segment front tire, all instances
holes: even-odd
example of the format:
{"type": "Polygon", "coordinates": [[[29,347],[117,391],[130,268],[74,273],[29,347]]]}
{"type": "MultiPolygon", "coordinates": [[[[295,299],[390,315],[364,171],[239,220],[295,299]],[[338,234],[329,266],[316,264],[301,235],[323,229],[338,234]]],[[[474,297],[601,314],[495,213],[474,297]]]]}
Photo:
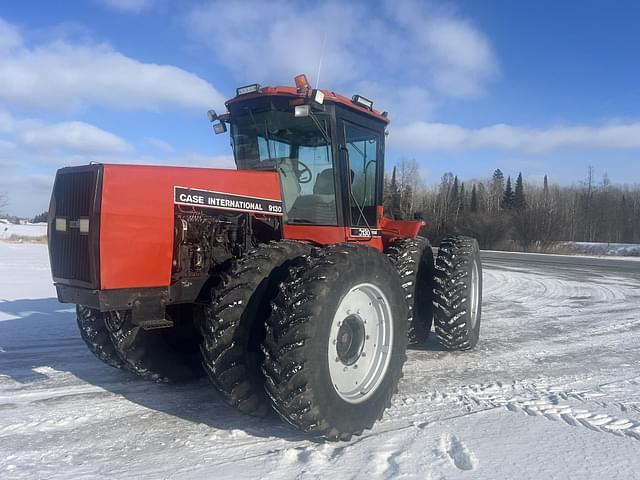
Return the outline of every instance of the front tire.
{"type": "Polygon", "coordinates": [[[275,409],[283,419],[304,431],[315,433],[333,440],[347,440],[371,428],[389,406],[402,374],[402,367],[406,359],[407,333],[407,307],[398,275],[390,261],[383,255],[371,248],[352,244],[340,244],[316,250],[302,265],[292,268],[289,279],[282,283],[279,294],[274,302],[272,314],[267,323],[267,333],[263,346],[265,357],[263,371],[267,379],[266,388],[275,409]]]}
{"type": "Polygon", "coordinates": [[[449,236],[441,241],[437,258],[434,293],[434,323],[436,335],[441,345],[448,350],[468,350],[474,348],[479,340],[482,300],[482,268],[478,244],[475,239],[462,236],[449,236]]]}
{"type": "Polygon", "coordinates": [[[147,330],[133,323],[131,311],[114,311],[106,313],[105,322],[118,355],[128,369],[142,378],[160,383],[179,383],[195,379],[203,375],[198,348],[201,338],[195,326],[197,320],[193,317],[199,314],[199,306],[195,305],[174,305],[167,308],[167,313],[174,322],[174,327],[147,330]]]}
{"type": "Polygon", "coordinates": [[[81,337],[91,352],[99,359],[109,366],[116,368],[123,368],[124,363],[118,356],[105,322],[105,313],[99,311],[82,305],[76,305],[77,323],[80,331],[81,337]]]}

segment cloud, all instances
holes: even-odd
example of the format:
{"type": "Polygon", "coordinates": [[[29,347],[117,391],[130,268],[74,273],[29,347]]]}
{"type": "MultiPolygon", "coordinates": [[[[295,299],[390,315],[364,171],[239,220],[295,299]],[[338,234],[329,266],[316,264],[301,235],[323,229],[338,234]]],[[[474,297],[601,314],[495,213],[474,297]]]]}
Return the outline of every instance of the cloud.
{"type": "Polygon", "coordinates": [[[54,175],[29,174],[25,175],[12,174],[0,176],[0,192],[6,193],[8,202],[7,206],[4,210],[9,213],[21,216],[30,217],[47,209],[53,184],[54,175]]]}
{"type": "MultiPolygon", "coordinates": [[[[32,154],[45,151],[49,154],[52,150],[72,154],[91,154],[110,155],[124,153],[132,151],[132,147],[122,138],[88,123],[77,121],[54,123],[46,123],[40,120],[32,119],[17,119],[6,112],[0,111],[0,132],[7,138],[0,138],[0,142],[6,146],[19,147],[21,152],[32,154]]],[[[4,160],[0,158],[0,165],[4,160]]]]}
{"type": "Polygon", "coordinates": [[[135,109],[152,111],[170,108],[179,108],[204,110],[210,107],[219,108],[224,104],[224,97],[208,81],[175,66],[140,62],[117,51],[107,44],[80,44],[63,41],[55,41],[33,47],[27,46],[15,27],[0,19],[0,101],[9,105],[67,111],[81,109],[91,105],[99,105],[128,110],[135,109]]]}
{"type": "Polygon", "coordinates": [[[597,126],[558,126],[545,129],[532,129],[502,124],[476,129],[465,128],[457,125],[440,123],[416,122],[392,129],[389,139],[390,147],[397,150],[422,152],[427,151],[465,151],[485,149],[493,149],[537,154],[566,149],[640,149],[640,123],[612,124],[597,126]]]}
{"type": "Polygon", "coordinates": [[[97,0],[106,7],[125,13],[131,13],[136,14],[151,8],[156,3],[156,0],[97,0]]]}
{"type": "Polygon", "coordinates": [[[87,123],[75,121],[59,123],[31,129],[21,134],[21,139],[25,146],[40,148],[59,148],[80,153],[104,153],[108,154],[128,152],[131,148],[128,143],[121,138],[87,123]]]}
{"type": "MultiPolygon", "coordinates": [[[[499,73],[498,61],[488,38],[471,23],[451,12],[437,9],[430,3],[411,1],[389,1],[381,8],[372,8],[368,2],[339,2],[335,0],[305,4],[278,0],[266,3],[255,0],[240,2],[213,0],[192,9],[184,20],[188,33],[197,41],[210,48],[219,61],[233,72],[240,83],[275,83],[290,82],[295,74],[306,73],[313,85],[321,62],[320,85],[326,88],[352,88],[360,84],[372,84],[384,77],[381,88],[403,92],[410,88],[432,104],[432,91],[443,97],[475,97],[482,93],[487,83],[499,73]]],[[[405,109],[407,96],[400,93],[386,96],[393,101],[388,107],[393,115],[396,106],[405,109]]]]}
{"type": "Polygon", "coordinates": [[[22,43],[22,39],[18,29],[13,26],[1,18],[0,19],[0,55],[5,51],[15,48],[22,43]]]}

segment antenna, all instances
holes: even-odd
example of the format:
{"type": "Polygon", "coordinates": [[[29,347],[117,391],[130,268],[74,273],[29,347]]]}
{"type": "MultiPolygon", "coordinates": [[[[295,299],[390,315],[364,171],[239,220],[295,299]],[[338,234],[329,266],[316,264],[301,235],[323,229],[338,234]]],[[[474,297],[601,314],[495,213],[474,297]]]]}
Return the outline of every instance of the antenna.
{"type": "Polygon", "coordinates": [[[321,70],[323,62],[324,53],[326,42],[326,31],[325,31],[323,36],[323,40],[322,44],[320,57],[318,66],[316,84],[316,90],[318,89],[321,70]]]}

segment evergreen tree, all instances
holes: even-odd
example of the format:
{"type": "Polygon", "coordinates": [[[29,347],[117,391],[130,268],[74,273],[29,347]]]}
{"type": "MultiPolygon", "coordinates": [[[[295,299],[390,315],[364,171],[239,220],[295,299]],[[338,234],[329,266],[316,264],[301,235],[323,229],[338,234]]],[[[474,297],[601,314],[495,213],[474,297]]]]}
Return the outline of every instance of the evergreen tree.
{"type": "Polygon", "coordinates": [[[473,185],[471,195],[470,208],[471,212],[476,213],[478,210],[478,202],[476,185],[474,183],[473,185]]]}
{"type": "Polygon", "coordinates": [[[521,210],[526,208],[526,200],[524,192],[524,188],[522,175],[520,172],[516,181],[515,192],[513,201],[513,205],[515,209],[521,210]]]}
{"type": "Polygon", "coordinates": [[[462,182],[460,187],[459,200],[459,209],[461,212],[465,210],[466,206],[466,202],[465,187],[464,182],[462,182]]]}
{"type": "Polygon", "coordinates": [[[514,206],[514,193],[512,189],[510,175],[507,180],[502,201],[502,205],[501,205],[503,209],[512,209],[514,206]]]}
{"type": "Polygon", "coordinates": [[[504,174],[500,169],[496,169],[493,175],[490,190],[490,213],[498,212],[501,206],[503,193],[505,188],[504,178],[504,174]]]}
{"type": "Polygon", "coordinates": [[[544,183],[543,190],[545,199],[547,199],[549,195],[548,177],[545,173],[544,179],[544,183]]]}
{"type": "Polygon", "coordinates": [[[459,181],[457,176],[455,176],[452,188],[451,187],[450,198],[451,202],[454,206],[454,208],[457,204],[459,196],[459,181]]]}
{"type": "Polygon", "coordinates": [[[391,214],[392,218],[397,219],[401,218],[402,214],[401,209],[401,195],[398,186],[396,178],[396,168],[394,165],[390,186],[391,208],[391,214]]]}
{"type": "Polygon", "coordinates": [[[48,219],[48,212],[44,212],[42,213],[37,215],[30,221],[33,223],[46,223],[48,219]]]}

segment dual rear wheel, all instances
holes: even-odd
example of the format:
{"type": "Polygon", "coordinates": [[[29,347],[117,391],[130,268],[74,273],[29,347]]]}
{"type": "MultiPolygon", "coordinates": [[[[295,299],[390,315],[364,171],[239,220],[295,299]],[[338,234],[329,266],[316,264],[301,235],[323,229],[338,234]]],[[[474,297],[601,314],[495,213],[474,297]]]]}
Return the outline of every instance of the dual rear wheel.
{"type": "Polygon", "coordinates": [[[149,331],[133,325],[129,312],[102,313],[78,306],[78,321],[84,341],[100,359],[113,366],[126,368],[145,378],[160,381],[178,381],[192,378],[204,370],[229,404],[246,413],[263,416],[273,408],[283,419],[301,429],[332,439],[345,440],[371,427],[389,405],[401,377],[410,331],[412,341],[425,341],[433,317],[438,338],[443,338],[452,349],[470,348],[476,343],[479,326],[479,307],[481,271],[475,243],[461,240],[445,243],[434,266],[431,248],[426,240],[418,238],[395,244],[388,258],[371,248],[350,243],[314,249],[305,244],[283,241],[260,246],[232,265],[213,294],[211,305],[205,309],[201,331],[196,335],[177,335],[176,327],[149,331]]]}

